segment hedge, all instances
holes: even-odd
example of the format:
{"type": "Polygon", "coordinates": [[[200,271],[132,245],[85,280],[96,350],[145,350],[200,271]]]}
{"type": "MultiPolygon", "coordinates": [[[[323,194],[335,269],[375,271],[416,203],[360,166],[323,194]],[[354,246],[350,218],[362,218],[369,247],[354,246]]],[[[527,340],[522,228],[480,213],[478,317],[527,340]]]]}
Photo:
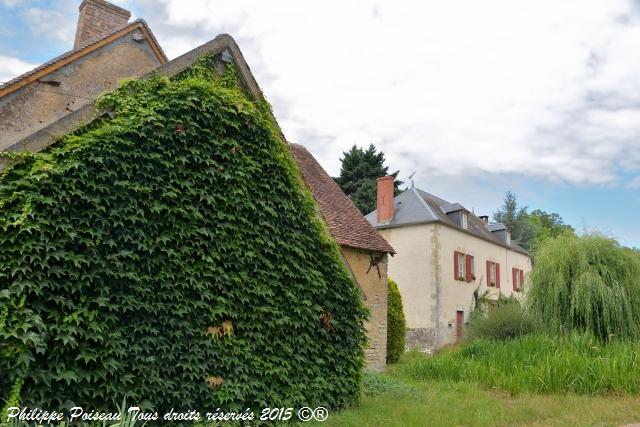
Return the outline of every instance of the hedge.
{"type": "Polygon", "coordinates": [[[267,104],[250,100],[239,88],[232,66],[221,79],[212,71],[215,58],[207,57],[177,78],[158,77],[125,83],[120,89],[99,99],[98,108],[107,113],[103,118],[63,138],[48,151],[27,157],[0,178],[0,398],[53,409],[72,404],[113,411],[125,396],[136,404],[147,400],[156,410],[221,408],[234,411],[263,406],[312,405],[341,406],[358,396],[362,379],[365,311],[358,289],[345,270],[337,246],[316,213],[313,199],[305,188],[286,143],[280,137],[267,104]]]}

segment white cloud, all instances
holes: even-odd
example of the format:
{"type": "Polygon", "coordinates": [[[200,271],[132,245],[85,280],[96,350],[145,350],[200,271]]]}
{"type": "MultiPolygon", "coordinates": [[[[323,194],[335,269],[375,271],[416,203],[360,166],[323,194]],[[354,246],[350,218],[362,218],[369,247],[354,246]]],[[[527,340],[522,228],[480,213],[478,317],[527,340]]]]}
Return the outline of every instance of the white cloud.
{"type": "Polygon", "coordinates": [[[0,54],[0,82],[6,82],[21,74],[34,68],[38,65],[36,64],[32,64],[21,60],[15,57],[3,55],[0,54]]]}
{"type": "Polygon", "coordinates": [[[617,169],[640,170],[640,79],[640,29],[637,11],[625,0],[515,2],[508,0],[435,2],[343,2],[338,0],[265,2],[260,0],[230,2],[202,0],[163,0],[158,19],[147,18],[171,58],[224,31],[235,36],[265,93],[271,101],[287,138],[308,146],[332,174],[338,171],[338,155],[352,144],[375,144],[383,148],[394,168],[419,171],[418,176],[449,174],[515,173],[574,183],[609,184],[618,182],[617,169]]]}
{"type": "Polygon", "coordinates": [[[55,10],[36,8],[27,8],[23,13],[23,16],[32,33],[38,36],[42,36],[51,37],[59,41],[67,43],[73,43],[77,17],[73,17],[67,13],[63,13],[55,10]]]}
{"type": "Polygon", "coordinates": [[[13,8],[21,3],[24,0],[1,0],[0,2],[0,6],[1,5],[7,8],[13,8]]]}

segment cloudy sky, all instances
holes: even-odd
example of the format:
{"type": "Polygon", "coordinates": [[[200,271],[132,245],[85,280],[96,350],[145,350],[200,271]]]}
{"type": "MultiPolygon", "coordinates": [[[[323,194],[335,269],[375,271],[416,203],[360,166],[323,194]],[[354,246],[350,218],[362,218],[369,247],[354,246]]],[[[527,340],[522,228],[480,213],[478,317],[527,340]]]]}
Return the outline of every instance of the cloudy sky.
{"type": "MultiPolygon", "coordinates": [[[[559,213],[577,229],[597,229],[618,238],[625,245],[640,246],[640,146],[640,0],[504,0],[428,2],[393,1],[205,0],[121,0],[113,2],[132,11],[134,18],[145,18],[171,59],[224,32],[231,34],[237,41],[274,110],[288,140],[306,145],[333,176],[339,172],[339,157],[352,145],[374,144],[386,153],[388,164],[404,178],[415,170],[415,185],[482,214],[494,212],[506,190],[512,189],[524,205],[559,213]]],[[[80,0],[0,0],[0,81],[4,81],[71,48],[80,0]]]]}

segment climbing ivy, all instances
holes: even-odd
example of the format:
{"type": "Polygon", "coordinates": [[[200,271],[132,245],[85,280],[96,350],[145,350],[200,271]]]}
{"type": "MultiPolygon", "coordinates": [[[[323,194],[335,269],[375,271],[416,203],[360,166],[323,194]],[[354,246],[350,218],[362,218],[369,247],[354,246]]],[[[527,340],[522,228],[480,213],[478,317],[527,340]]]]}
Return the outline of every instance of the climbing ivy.
{"type": "Polygon", "coordinates": [[[206,57],[174,79],[159,76],[130,81],[98,101],[104,117],[64,138],[47,151],[24,159],[0,176],[0,398],[53,409],[72,403],[112,410],[127,396],[128,401],[150,402],[157,410],[221,408],[238,411],[250,407],[313,404],[341,406],[358,395],[363,363],[365,309],[360,300],[359,291],[344,268],[336,245],[316,213],[315,206],[265,104],[253,102],[239,88],[233,67],[217,78],[212,57],[206,57]]]}

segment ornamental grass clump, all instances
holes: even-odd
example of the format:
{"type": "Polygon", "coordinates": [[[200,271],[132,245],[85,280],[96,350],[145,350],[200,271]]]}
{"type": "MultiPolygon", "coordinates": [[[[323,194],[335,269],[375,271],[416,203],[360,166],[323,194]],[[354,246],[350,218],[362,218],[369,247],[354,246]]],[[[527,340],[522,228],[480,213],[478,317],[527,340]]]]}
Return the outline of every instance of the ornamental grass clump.
{"type": "Polygon", "coordinates": [[[148,404],[156,410],[240,410],[270,406],[340,406],[359,396],[366,338],[363,323],[366,313],[358,289],[344,267],[335,241],[329,236],[266,104],[249,99],[238,87],[233,67],[221,79],[213,70],[213,58],[206,57],[177,78],[156,77],[130,82],[100,100],[98,106],[106,116],[62,139],[49,150],[23,160],[0,177],[0,399],[54,410],[74,404],[97,410],[114,410],[126,394],[128,401],[148,404]]]}
{"type": "Polygon", "coordinates": [[[552,333],[564,334],[574,330],[592,334],[602,340],[616,338],[636,340],[640,338],[640,255],[619,245],[616,241],[596,234],[591,234],[580,237],[573,235],[563,235],[557,238],[547,240],[536,252],[534,268],[530,276],[531,285],[528,294],[528,302],[532,313],[542,319],[552,333]]]}

